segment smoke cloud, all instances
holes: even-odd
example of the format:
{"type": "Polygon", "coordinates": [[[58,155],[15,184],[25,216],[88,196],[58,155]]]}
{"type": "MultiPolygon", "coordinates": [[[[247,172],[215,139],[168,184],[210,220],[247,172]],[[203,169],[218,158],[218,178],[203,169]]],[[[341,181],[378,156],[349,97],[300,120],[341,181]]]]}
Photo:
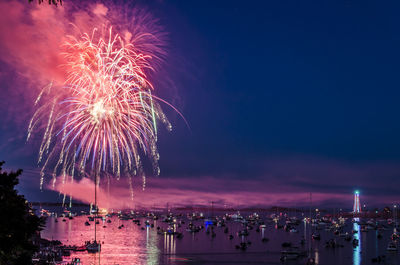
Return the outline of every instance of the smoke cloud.
{"type": "Polygon", "coordinates": [[[161,64],[165,55],[165,33],[155,18],[147,10],[134,6],[122,5],[116,5],[111,2],[104,3],[85,3],[80,1],[79,6],[73,1],[58,6],[24,2],[26,1],[0,1],[0,69],[2,73],[0,77],[4,88],[0,99],[7,103],[0,110],[7,112],[12,119],[18,119],[19,123],[26,123],[32,114],[33,102],[43,88],[52,83],[53,90],[62,89],[67,76],[63,52],[65,42],[70,38],[80,38],[83,33],[92,34],[95,29],[97,34],[106,35],[110,27],[128,41],[134,42],[135,46],[145,53],[152,56],[154,68],[161,64]]]}

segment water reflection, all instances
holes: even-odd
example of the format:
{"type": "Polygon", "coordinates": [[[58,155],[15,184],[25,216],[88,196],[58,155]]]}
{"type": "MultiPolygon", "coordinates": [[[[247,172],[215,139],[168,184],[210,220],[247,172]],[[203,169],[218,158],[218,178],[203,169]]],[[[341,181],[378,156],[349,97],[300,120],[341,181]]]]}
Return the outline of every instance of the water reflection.
{"type": "MultiPolygon", "coordinates": [[[[102,242],[102,249],[101,253],[91,254],[83,252],[72,253],[70,258],[65,259],[70,260],[75,257],[80,257],[82,264],[91,264],[95,265],[106,264],[141,264],[158,265],[160,260],[159,237],[155,229],[149,229],[148,226],[146,231],[142,231],[140,227],[128,221],[122,221],[117,218],[112,218],[112,223],[101,225],[97,225],[97,238],[102,242]],[[118,228],[121,224],[125,224],[123,228],[118,228]]],[[[90,222],[90,226],[85,226],[84,223],[88,217],[80,216],[82,217],[76,217],[72,220],[67,219],[64,223],[60,217],[57,223],[54,218],[49,218],[45,230],[41,232],[43,237],[49,239],[56,239],[61,241],[67,245],[74,245],[81,246],[85,241],[93,239],[94,235],[94,222],[90,222]]]]}
{"type": "Polygon", "coordinates": [[[150,229],[148,225],[146,228],[146,240],[147,260],[147,265],[158,265],[159,263],[160,255],[160,251],[158,247],[158,237],[155,231],[150,229]]]}
{"type": "MultiPolygon", "coordinates": [[[[379,255],[379,251],[378,240],[375,240],[375,256],[378,257],[379,255]]],[[[379,232],[377,231],[379,230],[376,230],[375,235],[376,238],[378,239],[379,232]]]]}
{"type": "MultiPolygon", "coordinates": [[[[208,233],[203,229],[198,233],[190,233],[186,231],[186,225],[173,227],[167,223],[153,220],[149,220],[149,226],[145,225],[146,218],[140,218],[140,226],[130,220],[120,220],[116,217],[111,217],[112,223],[105,223],[98,225],[97,237],[102,243],[102,253],[92,254],[85,252],[71,253],[71,257],[66,261],[76,257],[80,257],[83,265],[111,265],[115,264],[156,265],[177,265],[186,263],[207,265],[222,264],[278,264],[283,243],[288,242],[310,251],[310,256],[315,259],[315,264],[331,265],[344,264],[367,265],[371,259],[379,254],[379,250],[384,251],[393,230],[380,230],[381,238],[379,242],[374,231],[366,232],[361,236],[361,228],[355,219],[353,224],[348,220],[343,232],[357,231],[353,236],[359,243],[353,248],[352,241],[345,241],[340,235],[334,235],[331,229],[314,228],[321,234],[322,240],[311,240],[312,228],[311,224],[306,222],[298,227],[299,233],[286,232],[282,227],[274,229],[276,222],[266,220],[264,225],[259,227],[255,226],[249,230],[249,235],[243,238],[239,232],[246,228],[244,223],[232,221],[226,224],[227,232],[224,232],[225,227],[214,226],[215,235],[208,233]],[[324,247],[324,241],[332,238],[343,244],[343,248],[332,249],[324,247]],[[246,251],[239,250],[235,247],[242,242],[251,242],[246,251]],[[184,233],[182,237],[177,237],[170,233],[163,233],[168,230],[184,233]],[[119,228],[123,223],[124,227],[119,228]],[[259,233],[256,228],[260,228],[259,233]]],[[[64,222],[59,217],[59,222],[55,222],[53,218],[49,218],[45,229],[42,233],[43,237],[49,239],[57,239],[68,245],[82,245],[85,241],[93,239],[95,222],[91,221],[89,226],[85,226],[86,217],[82,216],[64,222]]],[[[399,264],[399,255],[393,254],[386,257],[386,264],[399,264]],[[388,263],[389,259],[394,262],[388,263]]],[[[287,264],[304,264],[306,257],[293,261],[288,261],[287,264]]],[[[194,221],[194,225],[201,225],[202,221],[194,221]]]]}
{"type": "Polygon", "coordinates": [[[318,265],[319,263],[319,253],[318,249],[316,249],[314,254],[315,260],[315,264],[318,265]]]}
{"type": "Polygon", "coordinates": [[[353,230],[356,231],[357,231],[353,236],[354,239],[358,240],[358,244],[353,250],[353,265],[360,265],[361,263],[361,235],[360,226],[358,223],[359,219],[357,218],[355,218],[353,224],[353,230]]]}
{"type": "Polygon", "coordinates": [[[170,234],[164,233],[164,253],[169,254],[175,254],[176,252],[176,241],[174,236],[170,234]]]}

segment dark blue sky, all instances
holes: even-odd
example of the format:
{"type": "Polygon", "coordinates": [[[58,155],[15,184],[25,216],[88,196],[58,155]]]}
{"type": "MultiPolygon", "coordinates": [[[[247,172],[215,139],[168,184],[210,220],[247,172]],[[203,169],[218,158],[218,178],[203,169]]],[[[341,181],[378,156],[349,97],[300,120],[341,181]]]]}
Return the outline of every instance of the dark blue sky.
{"type": "MultiPolygon", "coordinates": [[[[210,177],[222,179],[261,179],[267,185],[274,183],[278,189],[288,183],[305,191],[313,190],[334,193],[350,193],[356,186],[370,194],[397,195],[391,184],[398,185],[400,172],[400,104],[400,79],[400,4],[393,1],[310,1],[173,1],[140,1],[142,6],[146,7],[158,18],[169,34],[169,58],[166,63],[168,73],[176,88],[163,87],[159,93],[181,110],[190,125],[190,130],[172,111],[167,111],[174,128],[173,132],[161,131],[159,144],[161,177],[177,177],[191,179],[210,177]],[[377,182],[388,184],[377,189],[377,182]]],[[[34,164],[35,157],[24,157],[25,165],[34,164]]],[[[10,158],[12,166],[18,166],[18,158],[10,158]]]]}
{"type": "Polygon", "coordinates": [[[170,33],[172,45],[185,60],[185,70],[177,78],[183,106],[183,111],[193,130],[189,133],[176,121],[178,128],[170,135],[163,134],[161,140],[161,166],[165,175],[208,175],[228,178],[260,178],[270,180],[270,175],[281,176],[282,186],[286,181],[292,182],[291,174],[303,176],[307,181],[307,187],[311,187],[311,183],[318,183],[316,190],[350,191],[356,186],[360,186],[367,193],[390,194],[390,185],[399,183],[397,166],[400,156],[399,80],[400,62],[400,6],[394,2],[354,1],[274,1],[166,1],[159,6],[162,19],[170,33]],[[325,178],[323,171],[316,173],[315,164],[325,164],[319,160],[330,161],[325,168],[327,172],[340,168],[365,168],[372,165],[383,164],[382,170],[366,170],[365,176],[356,177],[350,173],[338,174],[337,179],[343,187],[337,187],[325,178]],[[276,173],[269,165],[278,159],[285,164],[276,173]],[[296,170],[291,162],[293,158],[301,160],[305,169],[296,170]],[[390,184],[382,189],[376,189],[376,181],[390,184]]]}
{"type": "MultiPolygon", "coordinates": [[[[186,70],[177,77],[184,113],[192,128],[192,135],[179,127],[173,134],[162,139],[162,148],[171,149],[170,142],[176,150],[173,154],[177,160],[190,157],[194,160],[188,168],[201,168],[212,160],[224,160],[236,165],[239,161],[277,154],[303,154],[349,161],[370,160],[398,160],[400,152],[398,136],[400,132],[399,119],[399,63],[400,55],[399,6],[372,2],[357,3],[353,1],[325,4],[320,1],[215,1],[166,1],[159,6],[162,19],[169,31],[172,45],[187,62],[183,63],[186,70]]],[[[216,169],[211,167],[207,170],[211,172],[216,169]]],[[[220,163],[216,162],[215,167],[219,167],[220,163]]]]}

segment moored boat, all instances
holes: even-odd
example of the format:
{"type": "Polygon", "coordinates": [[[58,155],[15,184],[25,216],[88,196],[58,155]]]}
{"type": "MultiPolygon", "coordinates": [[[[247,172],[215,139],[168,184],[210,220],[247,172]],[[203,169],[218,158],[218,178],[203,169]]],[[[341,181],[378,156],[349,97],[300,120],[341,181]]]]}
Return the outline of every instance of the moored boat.
{"type": "Polygon", "coordinates": [[[395,242],[394,241],[390,241],[388,244],[387,249],[388,252],[397,252],[397,246],[395,242]]]}
{"type": "Polygon", "coordinates": [[[101,244],[99,242],[95,241],[91,242],[88,242],[86,245],[86,250],[90,253],[95,253],[100,252],[101,248],[101,244]]]}

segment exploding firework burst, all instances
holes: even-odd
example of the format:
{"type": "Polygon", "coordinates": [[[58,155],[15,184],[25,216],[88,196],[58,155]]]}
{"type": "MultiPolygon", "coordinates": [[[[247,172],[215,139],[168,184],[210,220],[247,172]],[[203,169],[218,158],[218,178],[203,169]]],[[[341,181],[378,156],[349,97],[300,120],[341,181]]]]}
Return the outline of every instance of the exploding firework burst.
{"type": "Polygon", "coordinates": [[[43,128],[43,136],[39,151],[39,161],[42,165],[40,186],[42,187],[46,170],[52,166],[53,186],[58,175],[63,176],[63,182],[70,178],[72,182],[75,175],[80,174],[84,176],[89,173],[99,179],[101,175],[114,175],[118,177],[122,174],[126,174],[129,178],[134,175],[141,175],[145,186],[145,179],[140,159],[140,152],[148,156],[153,164],[155,173],[159,174],[158,162],[159,158],[156,146],[157,138],[157,121],[161,121],[170,130],[171,125],[166,118],[158,102],[165,102],[152,94],[153,86],[146,76],[146,71],[153,70],[151,63],[152,55],[144,53],[132,42],[128,42],[110,27],[104,35],[95,28],[91,35],[85,33],[77,37],[69,36],[63,47],[63,55],[66,63],[61,66],[67,73],[64,85],[61,90],[57,88],[57,96],[52,90],[54,85],[50,84],[42,90],[35,103],[38,107],[30,122],[28,130],[28,140],[36,129],[43,128]]]}

